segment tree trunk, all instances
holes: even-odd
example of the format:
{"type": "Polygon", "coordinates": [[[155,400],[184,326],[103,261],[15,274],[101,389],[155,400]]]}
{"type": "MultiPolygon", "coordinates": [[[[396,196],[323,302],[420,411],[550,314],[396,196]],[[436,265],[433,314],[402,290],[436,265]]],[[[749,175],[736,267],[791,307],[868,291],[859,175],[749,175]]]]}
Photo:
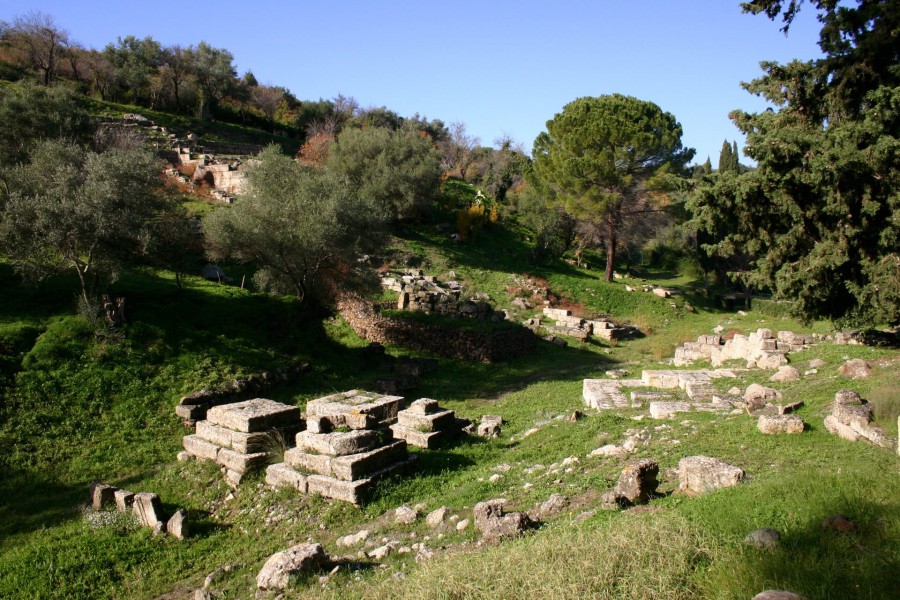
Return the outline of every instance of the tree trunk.
{"type": "Polygon", "coordinates": [[[605,220],[606,222],[606,243],[607,257],[605,273],[605,280],[609,282],[613,282],[613,272],[615,260],[615,256],[617,241],[617,228],[615,220],[612,215],[607,215],[605,220]]]}

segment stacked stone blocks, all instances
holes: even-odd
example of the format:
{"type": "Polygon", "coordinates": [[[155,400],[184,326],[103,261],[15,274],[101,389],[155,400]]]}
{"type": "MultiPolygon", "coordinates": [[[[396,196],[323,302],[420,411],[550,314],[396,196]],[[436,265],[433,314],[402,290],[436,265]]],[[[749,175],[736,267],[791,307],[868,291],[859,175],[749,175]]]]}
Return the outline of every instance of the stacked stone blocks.
{"type": "Polygon", "coordinates": [[[422,398],[411,403],[408,409],[398,412],[398,420],[396,424],[390,426],[394,438],[404,440],[410,445],[428,449],[433,448],[450,436],[459,434],[463,427],[468,426],[470,422],[456,417],[455,411],[442,409],[436,400],[426,398],[422,398]]]}

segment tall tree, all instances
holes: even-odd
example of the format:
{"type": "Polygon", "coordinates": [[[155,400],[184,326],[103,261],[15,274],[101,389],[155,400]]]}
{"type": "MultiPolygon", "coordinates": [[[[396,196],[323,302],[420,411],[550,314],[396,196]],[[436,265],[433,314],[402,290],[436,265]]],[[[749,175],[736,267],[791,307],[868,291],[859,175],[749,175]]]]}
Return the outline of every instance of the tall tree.
{"type": "Polygon", "coordinates": [[[542,180],[553,187],[571,215],[597,223],[603,231],[607,257],[605,276],[608,282],[612,280],[620,230],[626,220],[655,209],[654,202],[669,183],[668,175],[681,173],[694,154],[694,150],[683,148],[681,140],[682,128],[674,116],[661,110],[656,104],[631,97],[616,94],[607,96],[579,98],[567,105],[547,123],[547,130],[535,139],[533,154],[535,174],[542,180]]]}
{"type": "MultiPolygon", "coordinates": [[[[840,322],[900,324],[900,146],[900,47],[895,38],[900,26],[900,11],[895,1],[860,0],[853,6],[826,0],[814,1],[823,25],[819,39],[824,58],[806,62],[794,61],[786,65],[763,62],[764,76],[744,86],[752,93],[762,96],[779,109],[756,114],[734,111],[731,117],[747,137],[746,154],[757,162],[757,170],[740,175],[711,191],[703,190],[693,206],[698,214],[717,212],[717,207],[728,206],[736,227],[713,245],[717,248],[741,248],[755,257],[746,275],[753,284],[774,289],[779,297],[792,300],[795,313],[804,318],[828,318],[840,322]]],[[[771,19],[782,15],[787,29],[803,2],[799,1],[758,0],[744,4],[746,10],[766,13],[771,19]]]]}
{"type": "Polygon", "coordinates": [[[215,48],[205,42],[201,41],[196,48],[190,49],[194,72],[199,86],[199,101],[198,114],[203,118],[207,118],[212,110],[222,98],[236,79],[237,71],[233,64],[233,56],[228,50],[215,48]]]}

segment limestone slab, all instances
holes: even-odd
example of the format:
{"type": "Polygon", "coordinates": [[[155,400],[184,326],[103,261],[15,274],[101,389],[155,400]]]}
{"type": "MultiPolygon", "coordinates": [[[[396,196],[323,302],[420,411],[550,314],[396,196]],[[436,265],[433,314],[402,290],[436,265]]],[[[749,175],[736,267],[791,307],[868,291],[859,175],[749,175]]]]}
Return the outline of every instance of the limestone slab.
{"type": "Polygon", "coordinates": [[[255,468],[261,467],[269,459],[269,454],[264,452],[245,454],[226,448],[219,449],[216,459],[216,463],[238,473],[243,474],[255,468]]]}
{"type": "Polygon", "coordinates": [[[452,426],[455,422],[455,411],[449,410],[444,410],[428,414],[418,414],[407,411],[400,411],[398,414],[398,424],[409,429],[426,432],[431,431],[438,431],[452,426]]]}
{"type": "Polygon", "coordinates": [[[186,451],[198,458],[210,460],[215,460],[221,447],[196,435],[183,436],[183,446],[186,451]]]}
{"type": "Polygon", "coordinates": [[[390,426],[394,438],[406,441],[408,445],[429,449],[435,448],[447,435],[446,430],[442,431],[423,431],[411,429],[399,424],[390,426]]]}
{"type": "Polygon", "coordinates": [[[372,450],[381,445],[385,439],[386,435],[384,431],[376,430],[354,430],[349,432],[317,433],[306,431],[298,433],[296,437],[296,446],[302,451],[335,456],[355,454],[372,450]]]}
{"type": "Polygon", "coordinates": [[[308,415],[315,417],[327,417],[335,427],[345,426],[357,429],[367,428],[379,424],[391,424],[396,421],[397,415],[402,397],[385,395],[357,390],[351,390],[347,392],[332,395],[310,401],[306,408],[308,415]]]}
{"type": "Polygon", "coordinates": [[[237,431],[246,433],[259,432],[278,427],[294,425],[300,421],[300,408],[261,398],[250,400],[217,406],[210,409],[207,413],[207,420],[213,424],[237,431]]]}
{"type": "Polygon", "coordinates": [[[277,488],[289,487],[303,493],[307,493],[308,489],[307,482],[307,477],[303,474],[298,472],[285,463],[277,463],[268,466],[266,470],[266,476],[265,480],[267,484],[277,488]]]}

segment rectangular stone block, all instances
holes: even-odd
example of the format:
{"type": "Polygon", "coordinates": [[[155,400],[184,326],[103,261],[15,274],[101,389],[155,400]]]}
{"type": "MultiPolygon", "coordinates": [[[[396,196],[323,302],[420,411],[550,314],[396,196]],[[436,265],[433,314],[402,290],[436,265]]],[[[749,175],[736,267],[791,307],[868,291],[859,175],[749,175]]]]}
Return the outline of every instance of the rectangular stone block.
{"type": "Polygon", "coordinates": [[[196,457],[202,459],[215,460],[222,447],[203,439],[196,435],[183,436],[183,446],[186,451],[196,457]]]}
{"type": "Polygon", "coordinates": [[[408,456],[406,442],[401,440],[397,440],[383,447],[364,453],[336,457],[331,460],[330,466],[334,477],[341,480],[350,481],[372,476],[376,472],[385,468],[396,462],[403,462],[408,456]]]}
{"type": "Polygon", "coordinates": [[[307,415],[326,417],[336,426],[347,426],[354,429],[359,429],[378,424],[386,425],[395,422],[400,403],[403,397],[382,395],[376,393],[352,390],[341,394],[337,394],[310,401],[307,405],[307,415]]]}
{"type": "Polygon", "coordinates": [[[435,431],[421,431],[408,428],[398,423],[390,427],[395,439],[403,440],[409,445],[421,448],[431,449],[437,446],[446,436],[449,430],[435,431]]]}
{"type": "Polygon", "coordinates": [[[98,482],[96,482],[90,485],[90,496],[93,510],[100,510],[115,504],[115,493],[117,488],[98,482]]]}
{"type": "Polygon", "coordinates": [[[305,452],[314,451],[315,453],[336,456],[355,454],[372,450],[381,445],[385,440],[387,432],[382,430],[357,430],[349,432],[317,433],[304,431],[297,434],[296,439],[297,448],[305,452]]]}
{"type": "Polygon", "coordinates": [[[642,380],[645,385],[662,389],[677,389],[679,386],[679,372],[670,370],[644,370],[642,373],[642,380]]]}
{"type": "Polygon", "coordinates": [[[372,479],[365,479],[357,481],[341,481],[330,477],[319,475],[312,475],[307,478],[307,489],[309,494],[318,494],[325,497],[344,501],[359,505],[365,497],[371,491],[372,479]]]}
{"type": "Polygon", "coordinates": [[[114,499],[116,507],[119,512],[126,512],[131,509],[135,495],[129,491],[121,489],[119,489],[114,492],[114,499]]]}
{"type": "Polygon", "coordinates": [[[398,415],[398,424],[409,429],[423,432],[438,431],[452,426],[455,422],[455,411],[449,410],[445,410],[431,414],[425,415],[411,413],[407,411],[401,411],[398,415]]]}
{"type": "Polygon", "coordinates": [[[296,425],[300,419],[300,412],[299,408],[266,399],[258,398],[250,400],[217,406],[210,409],[207,414],[207,420],[214,424],[233,430],[247,433],[264,431],[269,429],[286,426],[296,425]]]}
{"type": "Polygon", "coordinates": [[[301,473],[311,474],[315,473],[330,476],[332,472],[330,467],[332,457],[328,455],[310,453],[297,448],[293,448],[286,451],[284,455],[284,462],[301,473]]]}
{"type": "Polygon", "coordinates": [[[277,463],[268,466],[266,470],[266,483],[277,488],[292,488],[304,494],[308,492],[307,477],[293,469],[285,463],[277,463]]]}
{"type": "Polygon", "coordinates": [[[216,458],[216,463],[221,465],[235,472],[243,474],[249,471],[264,465],[270,455],[264,452],[248,454],[240,453],[230,449],[223,448],[220,449],[216,458]]]}
{"type": "Polygon", "coordinates": [[[205,418],[208,409],[208,405],[193,405],[185,404],[176,406],[175,409],[176,415],[185,420],[198,421],[205,418]]]}
{"type": "Polygon", "coordinates": [[[439,401],[428,398],[422,398],[412,402],[407,410],[399,412],[406,412],[411,414],[422,415],[432,414],[440,410],[438,402],[439,401]]]}

